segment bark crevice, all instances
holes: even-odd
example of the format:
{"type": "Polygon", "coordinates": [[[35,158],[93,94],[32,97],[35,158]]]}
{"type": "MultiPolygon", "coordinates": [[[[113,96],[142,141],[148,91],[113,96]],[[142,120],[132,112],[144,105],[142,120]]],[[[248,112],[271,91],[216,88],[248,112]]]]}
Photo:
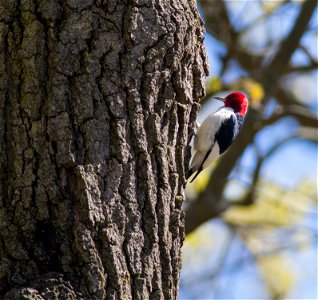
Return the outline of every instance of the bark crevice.
{"type": "Polygon", "coordinates": [[[123,1],[102,3],[98,1],[52,1],[35,0],[22,2],[12,0],[0,3],[0,103],[0,297],[7,299],[60,299],[62,294],[68,299],[177,299],[180,265],[180,250],[184,236],[184,218],[182,209],[184,174],[189,159],[187,146],[191,136],[199,99],[204,93],[204,76],[206,72],[202,24],[192,2],[186,1],[180,6],[177,1],[133,1],[128,5],[123,1]]]}

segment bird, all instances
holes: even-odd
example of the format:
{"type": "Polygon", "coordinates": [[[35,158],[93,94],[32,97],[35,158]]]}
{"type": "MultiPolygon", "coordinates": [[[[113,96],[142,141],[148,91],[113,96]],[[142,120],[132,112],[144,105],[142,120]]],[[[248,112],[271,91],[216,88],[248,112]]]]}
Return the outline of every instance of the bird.
{"type": "Polygon", "coordinates": [[[206,168],[228,149],[238,135],[242,128],[248,107],[248,100],[245,94],[235,91],[224,97],[212,97],[215,99],[224,102],[224,105],[215,112],[211,114],[206,118],[198,129],[194,137],[194,142],[193,146],[195,153],[192,157],[189,170],[186,176],[187,181],[194,173],[195,175],[190,183],[194,181],[201,172],[202,170],[206,168]]]}

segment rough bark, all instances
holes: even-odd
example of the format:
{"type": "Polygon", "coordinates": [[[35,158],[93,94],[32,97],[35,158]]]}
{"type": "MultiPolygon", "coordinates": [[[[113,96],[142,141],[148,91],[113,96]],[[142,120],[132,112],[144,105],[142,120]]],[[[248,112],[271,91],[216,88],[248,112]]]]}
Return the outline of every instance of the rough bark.
{"type": "Polygon", "coordinates": [[[208,71],[202,42],[203,36],[202,24],[193,2],[188,0],[116,1],[0,0],[0,299],[176,299],[180,266],[180,250],[184,234],[184,219],[182,210],[184,173],[189,157],[188,144],[198,107],[197,102],[204,93],[204,74],[208,71]]]}

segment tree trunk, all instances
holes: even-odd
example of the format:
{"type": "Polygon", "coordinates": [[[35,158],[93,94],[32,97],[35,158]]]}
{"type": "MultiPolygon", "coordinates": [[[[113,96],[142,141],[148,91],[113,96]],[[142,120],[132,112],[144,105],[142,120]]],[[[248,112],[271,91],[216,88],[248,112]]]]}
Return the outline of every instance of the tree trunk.
{"type": "Polygon", "coordinates": [[[204,93],[204,78],[207,68],[203,45],[203,28],[193,1],[183,0],[82,1],[0,0],[0,299],[176,299],[180,266],[180,251],[184,234],[184,220],[182,211],[184,174],[189,158],[188,144],[198,107],[197,102],[204,93]]]}

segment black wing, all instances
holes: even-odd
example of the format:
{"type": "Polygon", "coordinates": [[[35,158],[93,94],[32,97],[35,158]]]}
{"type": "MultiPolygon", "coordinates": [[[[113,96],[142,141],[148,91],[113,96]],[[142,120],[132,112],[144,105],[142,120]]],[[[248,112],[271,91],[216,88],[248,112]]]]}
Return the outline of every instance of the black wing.
{"type": "Polygon", "coordinates": [[[244,120],[242,116],[238,114],[233,115],[232,114],[231,117],[223,122],[220,128],[216,134],[216,142],[218,143],[220,150],[220,154],[224,153],[234,141],[241,129],[243,124],[244,120]]]}

